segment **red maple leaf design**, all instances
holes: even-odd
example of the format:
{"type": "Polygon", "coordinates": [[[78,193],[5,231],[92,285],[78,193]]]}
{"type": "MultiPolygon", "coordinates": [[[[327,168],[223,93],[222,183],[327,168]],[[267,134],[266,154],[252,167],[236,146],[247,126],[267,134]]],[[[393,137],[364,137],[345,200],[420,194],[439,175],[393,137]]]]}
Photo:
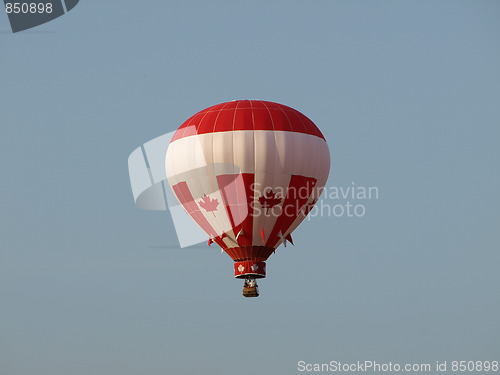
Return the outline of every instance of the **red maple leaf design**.
{"type": "Polygon", "coordinates": [[[201,201],[198,202],[201,207],[205,209],[206,212],[212,212],[215,217],[215,215],[214,211],[216,211],[219,204],[218,200],[216,199],[212,199],[211,197],[204,195],[201,201]]]}
{"type": "Polygon", "coordinates": [[[275,206],[281,202],[282,198],[277,196],[271,189],[271,190],[264,194],[264,195],[258,198],[259,202],[263,208],[266,208],[266,215],[268,212],[269,208],[271,208],[275,206]]]}

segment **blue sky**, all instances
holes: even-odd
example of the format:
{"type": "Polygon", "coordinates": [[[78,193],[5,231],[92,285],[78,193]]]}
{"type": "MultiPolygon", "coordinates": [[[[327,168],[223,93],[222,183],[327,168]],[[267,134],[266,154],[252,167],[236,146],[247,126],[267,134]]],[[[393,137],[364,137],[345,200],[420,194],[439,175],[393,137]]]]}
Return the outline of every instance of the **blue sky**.
{"type": "Polygon", "coordinates": [[[2,375],[173,374],[295,374],[298,361],[314,362],[372,360],[404,363],[461,360],[497,360],[500,346],[499,202],[500,80],[500,3],[496,1],[280,1],[148,2],[86,0],[62,18],[26,32],[10,34],[6,14],[0,14],[1,183],[0,236],[0,368],[2,375]],[[380,198],[363,201],[367,212],[362,218],[323,217],[304,222],[294,235],[295,246],[280,250],[268,260],[268,277],[260,283],[262,295],[256,299],[241,298],[241,282],[233,279],[231,259],[213,247],[178,248],[171,219],[165,212],[140,211],[134,205],[127,172],[127,155],[144,142],[175,129],[190,115],[213,104],[239,98],[263,99],[284,103],[301,111],[316,123],[329,142],[332,159],[329,186],[377,186],[380,198]]]}

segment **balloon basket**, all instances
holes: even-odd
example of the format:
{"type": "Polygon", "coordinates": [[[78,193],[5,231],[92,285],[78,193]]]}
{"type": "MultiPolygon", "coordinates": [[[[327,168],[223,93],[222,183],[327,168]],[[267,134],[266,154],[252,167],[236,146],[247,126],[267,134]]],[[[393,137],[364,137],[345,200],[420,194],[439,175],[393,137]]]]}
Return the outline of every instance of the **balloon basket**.
{"type": "Polygon", "coordinates": [[[243,296],[246,297],[257,297],[259,296],[258,287],[256,286],[254,287],[243,287],[243,296]]]}

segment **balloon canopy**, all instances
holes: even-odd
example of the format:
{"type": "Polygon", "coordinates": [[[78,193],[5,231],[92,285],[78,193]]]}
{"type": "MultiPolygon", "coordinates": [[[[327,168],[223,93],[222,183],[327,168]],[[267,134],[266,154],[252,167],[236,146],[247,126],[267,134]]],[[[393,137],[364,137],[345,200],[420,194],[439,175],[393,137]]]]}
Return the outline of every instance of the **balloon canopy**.
{"type": "Polygon", "coordinates": [[[281,243],[292,242],[291,234],[308,214],[320,196],[329,174],[330,164],[329,150],[325,138],[313,122],[300,112],[282,104],[257,100],[238,100],[212,106],[197,113],[182,124],[173,136],[166,155],[166,170],[168,182],[177,198],[187,212],[208,235],[208,244],[216,243],[235,261],[234,268],[236,278],[265,278],[265,262],[281,243]]]}

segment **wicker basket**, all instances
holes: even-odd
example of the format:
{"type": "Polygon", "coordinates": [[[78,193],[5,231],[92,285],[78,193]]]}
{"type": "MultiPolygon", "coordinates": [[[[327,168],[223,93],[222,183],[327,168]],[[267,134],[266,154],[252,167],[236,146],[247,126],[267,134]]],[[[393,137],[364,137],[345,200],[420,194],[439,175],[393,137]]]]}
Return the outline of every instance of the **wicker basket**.
{"type": "Polygon", "coordinates": [[[243,296],[248,297],[258,297],[259,295],[258,288],[256,287],[244,287],[243,290],[243,296]]]}

